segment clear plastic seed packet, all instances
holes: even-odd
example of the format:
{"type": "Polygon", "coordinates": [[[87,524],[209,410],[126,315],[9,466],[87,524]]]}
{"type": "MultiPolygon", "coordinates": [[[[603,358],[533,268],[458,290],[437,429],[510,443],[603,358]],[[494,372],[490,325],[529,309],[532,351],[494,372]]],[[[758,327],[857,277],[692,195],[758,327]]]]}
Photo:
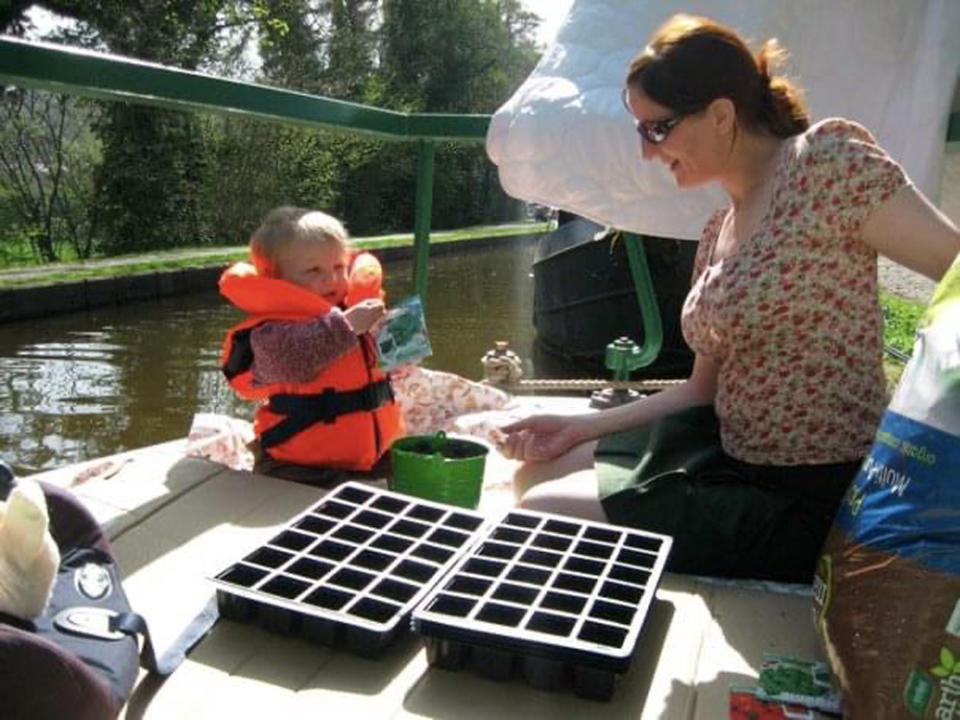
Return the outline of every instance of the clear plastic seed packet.
{"type": "Polygon", "coordinates": [[[400,301],[387,311],[376,337],[380,357],[379,364],[382,370],[388,371],[402,365],[413,364],[432,355],[432,349],[427,332],[422,302],[418,295],[414,295],[400,301]]]}

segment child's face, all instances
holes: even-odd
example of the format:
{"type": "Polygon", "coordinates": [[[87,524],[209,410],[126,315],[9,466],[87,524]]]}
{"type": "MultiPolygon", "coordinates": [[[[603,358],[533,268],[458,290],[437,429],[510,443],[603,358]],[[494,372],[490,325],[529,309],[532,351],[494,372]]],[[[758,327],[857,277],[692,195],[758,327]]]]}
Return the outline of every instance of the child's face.
{"type": "Polygon", "coordinates": [[[333,305],[338,305],[344,301],[348,290],[348,256],[347,249],[339,243],[331,240],[324,242],[305,240],[297,240],[292,243],[281,256],[278,263],[278,276],[283,279],[305,288],[322,297],[333,305]]]}

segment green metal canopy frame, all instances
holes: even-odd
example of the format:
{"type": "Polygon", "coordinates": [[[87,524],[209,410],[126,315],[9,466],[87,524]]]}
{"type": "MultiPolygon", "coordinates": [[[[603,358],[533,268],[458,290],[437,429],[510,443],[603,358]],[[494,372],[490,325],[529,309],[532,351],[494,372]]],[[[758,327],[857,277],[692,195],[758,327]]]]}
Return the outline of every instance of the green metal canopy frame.
{"type": "Polygon", "coordinates": [[[238,115],[305,127],[345,130],[389,140],[414,140],[480,142],[485,138],[490,119],[488,115],[414,114],[386,110],[253,83],[231,80],[128,58],[59,45],[27,41],[9,37],[0,37],[0,81],[55,92],[150,105],[176,110],[198,110],[222,114],[238,115]]]}

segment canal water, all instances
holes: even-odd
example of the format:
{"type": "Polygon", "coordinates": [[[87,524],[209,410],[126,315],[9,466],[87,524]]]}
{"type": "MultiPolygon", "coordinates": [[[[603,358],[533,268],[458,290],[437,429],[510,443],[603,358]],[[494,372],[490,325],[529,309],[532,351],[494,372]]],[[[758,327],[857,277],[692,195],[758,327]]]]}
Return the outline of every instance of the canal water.
{"type": "MultiPolygon", "coordinates": [[[[218,363],[223,334],[241,315],[213,292],[3,325],[0,331],[0,455],[21,475],[186,436],[195,412],[225,413],[250,420],[253,405],[236,399],[219,371],[218,363]]],[[[533,281],[531,273],[536,237],[435,254],[430,259],[426,322],[435,354],[423,366],[452,371],[475,380],[482,377],[480,357],[500,339],[507,339],[523,358],[533,357],[533,281]]],[[[412,260],[399,260],[385,263],[388,304],[412,293],[412,260]]]]}

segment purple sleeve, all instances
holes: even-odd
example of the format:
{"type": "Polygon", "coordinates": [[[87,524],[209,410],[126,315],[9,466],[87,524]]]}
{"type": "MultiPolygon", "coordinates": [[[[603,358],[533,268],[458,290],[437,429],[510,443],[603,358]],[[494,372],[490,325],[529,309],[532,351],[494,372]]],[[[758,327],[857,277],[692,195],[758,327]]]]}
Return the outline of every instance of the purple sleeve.
{"type": "Polygon", "coordinates": [[[253,369],[254,382],[264,384],[278,382],[308,382],[337,359],[357,347],[358,341],[343,312],[335,308],[325,315],[306,321],[274,321],[257,326],[251,333],[251,344],[254,356],[253,369]]]}

